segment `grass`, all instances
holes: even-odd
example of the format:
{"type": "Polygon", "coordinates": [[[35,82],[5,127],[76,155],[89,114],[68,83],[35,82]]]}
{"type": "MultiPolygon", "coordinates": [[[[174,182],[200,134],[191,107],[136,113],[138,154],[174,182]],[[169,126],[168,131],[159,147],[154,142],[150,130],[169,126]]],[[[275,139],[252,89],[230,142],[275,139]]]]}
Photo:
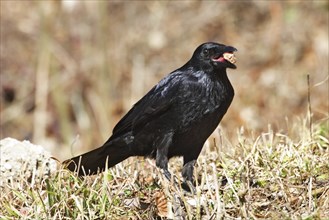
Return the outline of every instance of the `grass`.
{"type": "MultiPolygon", "coordinates": [[[[164,179],[161,173],[154,165],[153,161],[146,159],[129,159],[101,174],[81,179],[64,169],[60,169],[49,178],[33,186],[25,179],[15,186],[9,185],[2,189],[0,197],[0,219],[163,219],[167,218],[172,219],[329,219],[329,131],[328,120],[318,122],[313,125],[313,132],[310,132],[306,119],[294,123],[286,133],[276,133],[270,128],[255,138],[241,128],[237,134],[239,143],[230,150],[219,151],[219,143],[215,143],[216,147],[206,146],[199,158],[196,166],[197,190],[195,195],[186,192],[164,179]]],[[[178,177],[182,161],[177,158],[170,161],[170,168],[178,177]]],[[[223,134],[221,145],[230,146],[229,142],[223,140],[223,134]]]]}

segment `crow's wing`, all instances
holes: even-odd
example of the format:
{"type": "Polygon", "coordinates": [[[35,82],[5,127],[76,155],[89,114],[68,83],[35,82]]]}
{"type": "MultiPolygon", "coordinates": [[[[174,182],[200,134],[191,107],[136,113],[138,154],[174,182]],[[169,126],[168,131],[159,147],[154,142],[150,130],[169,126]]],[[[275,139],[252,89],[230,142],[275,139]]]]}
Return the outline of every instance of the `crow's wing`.
{"type": "Polygon", "coordinates": [[[182,78],[185,78],[180,71],[175,71],[163,79],[132,107],[132,108],[116,125],[113,130],[113,134],[110,139],[113,139],[129,132],[135,133],[135,131],[143,127],[144,125],[165,113],[169,110],[172,104],[174,103],[177,96],[177,91],[178,91],[182,81],[182,78]]]}

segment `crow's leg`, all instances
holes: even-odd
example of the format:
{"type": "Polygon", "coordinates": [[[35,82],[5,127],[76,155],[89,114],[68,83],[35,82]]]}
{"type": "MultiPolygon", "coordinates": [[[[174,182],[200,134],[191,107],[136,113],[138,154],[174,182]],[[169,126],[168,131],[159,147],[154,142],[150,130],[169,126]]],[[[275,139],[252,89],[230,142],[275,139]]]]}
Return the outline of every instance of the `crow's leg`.
{"type": "Polygon", "coordinates": [[[182,184],[182,188],[185,190],[190,192],[194,194],[196,193],[195,185],[193,176],[194,166],[195,165],[197,156],[195,158],[187,157],[184,156],[184,165],[182,171],[182,175],[184,179],[184,181],[182,184]]]}
{"type": "Polygon", "coordinates": [[[166,134],[165,134],[163,138],[157,143],[158,149],[157,147],[156,158],[156,166],[162,169],[164,173],[164,175],[170,182],[171,180],[171,176],[172,176],[168,169],[168,160],[169,162],[168,156],[168,152],[169,148],[172,143],[172,141],[173,133],[171,132],[166,134]]]}
{"type": "Polygon", "coordinates": [[[182,171],[182,175],[184,179],[184,183],[183,181],[182,186],[183,189],[192,193],[195,194],[196,192],[194,181],[193,174],[194,167],[196,160],[192,160],[187,162],[186,163],[184,159],[184,165],[182,171]]]}
{"type": "Polygon", "coordinates": [[[186,163],[184,159],[184,165],[182,171],[182,175],[185,181],[188,181],[193,182],[193,174],[194,166],[196,162],[196,160],[192,160],[187,162],[186,163]]]}

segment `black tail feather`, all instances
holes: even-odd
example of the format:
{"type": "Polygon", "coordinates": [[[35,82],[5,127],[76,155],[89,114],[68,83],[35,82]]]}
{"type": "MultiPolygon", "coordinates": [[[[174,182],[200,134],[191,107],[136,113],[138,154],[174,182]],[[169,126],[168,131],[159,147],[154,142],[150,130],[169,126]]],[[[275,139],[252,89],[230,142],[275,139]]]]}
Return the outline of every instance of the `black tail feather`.
{"type": "Polygon", "coordinates": [[[104,145],[104,146],[91,151],[81,155],[74,157],[63,162],[63,163],[70,171],[77,172],[79,176],[89,175],[93,175],[104,171],[107,165],[108,168],[113,166],[131,156],[129,151],[128,146],[112,147],[104,145]]]}

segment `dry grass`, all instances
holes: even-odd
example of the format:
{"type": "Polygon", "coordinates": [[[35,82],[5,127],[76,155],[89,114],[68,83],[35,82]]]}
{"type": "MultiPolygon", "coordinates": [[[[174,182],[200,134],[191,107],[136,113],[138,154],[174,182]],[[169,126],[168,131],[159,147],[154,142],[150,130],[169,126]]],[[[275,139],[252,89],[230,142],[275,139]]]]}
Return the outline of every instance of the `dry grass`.
{"type": "MultiPolygon", "coordinates": [[[[206,146],[198,160],[196,171],[198,182],[196,195],[184,192],[180,187],[169,183],[151,161],[147,160],[132,158],[101,174],[91,177],[80,179],[66,170],[60,170],[50,178],[45,180],[40,184],[32,187],[23,178],[19,188],[8,186],[3,189],[0,198],[0,219],[158,219],[166,217],[173,219],[329,219],[329,133],[328,120],[314,125],[312,139],[306,120],[300,120],[291,126],[290,134],[276,133],[271,129],[255,138],[245,134],[241,129],[238,133],[239,143],[231,152],[221,152],[218,147],[206,146]]],[[[179,176],[177,168],[182,162],[178,159],[172,159],[170,169],[179,176]]],[[[224,140],[224,148],[230,146],[224,140]]]]}

